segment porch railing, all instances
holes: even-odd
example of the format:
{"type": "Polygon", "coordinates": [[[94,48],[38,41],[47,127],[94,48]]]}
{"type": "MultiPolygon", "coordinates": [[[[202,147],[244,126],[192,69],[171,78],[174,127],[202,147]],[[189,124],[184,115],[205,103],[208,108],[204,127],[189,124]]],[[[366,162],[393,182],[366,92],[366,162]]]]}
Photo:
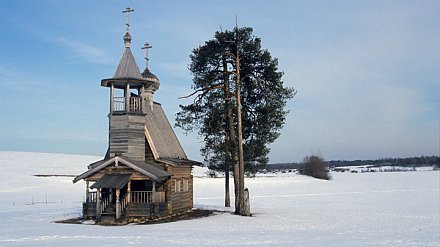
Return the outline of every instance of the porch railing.
{"type": "Polygon", "coordinates": [[[107,207],[110,201],[110,197],[108,196],[104,198],[103,199],[101,203],[101,213],[103,213],[107,207]]]}
{"type": "Polygon", "coordinates": [[[113,107],[114,107],[113,110],[116,111],[125,111],[125,98],[123,97],[114,97],[113,104],[114,104],[113,107]]]}
{"type": "MultiPolygon", "coordinates": [[[[113,111],[118,112],[122,112],[126,111],[125,104],[125,98],[123,97],[114,97],[113,100],[113,111]]],[[[132,112],[137,112],[141,110],[141,98],[139,97],[130,97],[129,102],[129,111],[132,112]]]]}
{"type": "Polygon", "coordinates": [[[142,191],[141,191],[131,191],[131,198],[130,202],[133,203],[144,203],[161,202],[165,202],[165,192],[142,191]],[[154,198],[153,196],[154,194],[154,198]]]}
{"type": "Polygon", "coordinates": [[[152,201],[152,191],[131,191],[131,203],[151,203],[152,201]]]}
{"type": "MultiPolygon", "coordinates": [[[[165,202],[165,192],[141,191],[132,191],[129,193],[125,194],[123,198],[120,201],[120,209],[117,205],[116,209],[118,210],[117,215],[121,215],[121,213],[125,211],[129,203],[161,203],[165,202]]],[[[104,213],[110,202],[110,196],[102,198],[102,199],[98,207],[100,211],[98,215],[104,213]]],[[[89,192],[88,202],[96,202],[97,197],[97,192],[89,192]]]]}
{"type": "Polygon", "coordinates": [[[140,111],[141,99],[140,97],[130,97],[130,112],[133,112],[140,111]]]}
{"type": "Polygon", "coordinates": [[[96,203],[97,201],[97,192],[89,192],[87,197],[86,200],[87,203],[96,203]]]}
{"type": "Polygon", "coordinates": [[[121,201],[121,212],[125,211],[126,208],[129,202],[129,193],[127,193],[121,201]]]}

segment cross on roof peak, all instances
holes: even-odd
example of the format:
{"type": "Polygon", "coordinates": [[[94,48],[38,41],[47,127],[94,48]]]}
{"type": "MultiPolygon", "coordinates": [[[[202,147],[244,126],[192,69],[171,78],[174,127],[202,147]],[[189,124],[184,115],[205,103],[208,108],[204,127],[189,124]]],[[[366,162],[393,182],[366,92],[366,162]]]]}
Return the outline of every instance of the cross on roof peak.
{"type": "Polygon", "coordinates": [[[130,27],[129,20],[129,16],[130,12],[132,12],[135,10],[130,8],[130,7],[127,7],[126,9],[121,12],[125,14],[126,14],[126,32],[129,32],[129,25],[130,27]]]}
{"type": "Polygon", "coordinates": [[[146,58],[145,56],[146,64],[146,68],[148,68],[148,60],[149,62],[148,53],[148,49],[152,48],[152,47],[147,41],[142,48],[143,49],[147,50],[146,51],[146,58]]]}

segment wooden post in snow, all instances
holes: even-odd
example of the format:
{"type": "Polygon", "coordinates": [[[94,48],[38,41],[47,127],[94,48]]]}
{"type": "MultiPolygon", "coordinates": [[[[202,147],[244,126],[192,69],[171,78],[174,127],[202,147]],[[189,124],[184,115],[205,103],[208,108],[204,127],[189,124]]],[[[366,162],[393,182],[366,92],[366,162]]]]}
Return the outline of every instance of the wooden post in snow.
{"type": "Polygon", "coordinates": [[[242,215],[245,216],[251,216],[250,207],[250,200],[249,191],[247,187],[244,191],[243,196],[244,194],[243,201],[243,206],[242,215]]]}

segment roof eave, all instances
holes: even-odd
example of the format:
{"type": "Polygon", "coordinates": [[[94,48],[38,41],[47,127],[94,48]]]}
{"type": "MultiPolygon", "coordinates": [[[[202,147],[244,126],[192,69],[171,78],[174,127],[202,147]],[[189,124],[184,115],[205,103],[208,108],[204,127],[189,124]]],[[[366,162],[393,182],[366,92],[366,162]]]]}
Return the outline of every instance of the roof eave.
{"type": "MultiPolygon", "coordinates": [[[[110,159],[105,161],[103,159],[103,162],[99,165],[93,168],[88,170],[85,172],[74,178],[73,183],[75,183],[85,178],[86,178],[91,175],[105,167],[113,162],[117,157],[114,157],[110,159]]],[[[97,162],[95,162],[91,164],[95,164],[97,162]]]]}
{"type": "Polygon", "coordinates": [[[172,175],[155,175],[141,168],[135,164],[122,157],[116,156],[108,160],[102,162],[102,164],[98,165],[95,167],[89,170],[74,178],[73,183],[75,183],[92,175],[109,165],[116,161],[121,163],[146,176],[156,181],[162,181],[171,176],[172,175]]]}
{"type": "Polygon", "coordinates": [[[178,165],[182,166],[183,165],[192,166],[197,165],[201,165],[202,163],[197,161],[186,159],[179,158],[181,159],[173,158],[160,157],[156,160],[159,162],[170,165],[174,166],[178,165]],[[178,160],[178,162],[177,162],[173,160],[178,160]]]}
{"type": "Polygon", "coordinates": [[[114,78],[102,79],[101,82],[101,86],[106,87],[110,87],[112,82],[113,82],[115,86],[120,85],[124,85],[128,83],[133,86],[139,85],[139,86],[143,85],[148,86],[148,85],[154,83],[144,78],[127,77],[125,78],[114,78]]]}

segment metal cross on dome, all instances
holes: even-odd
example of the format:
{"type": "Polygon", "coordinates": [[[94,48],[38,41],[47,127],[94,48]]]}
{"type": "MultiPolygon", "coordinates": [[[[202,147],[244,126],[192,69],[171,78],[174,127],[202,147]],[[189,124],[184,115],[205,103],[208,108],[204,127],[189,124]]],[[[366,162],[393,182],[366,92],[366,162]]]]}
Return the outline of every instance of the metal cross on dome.
{"type": "Polygon", "coordinates": [[[129,20],[129,16],[130,12],[132,12],[135,10],[130,8],[131,7],[127,7],[126,9],[121,12],[125,14],[126,14],[126,30],[128,33],[129,29],[129,25],[130,27],[129,20]]]}
{"type": "Polygon", "coordinates": [[[152,47],[147,41],[141,49],[145,49],[146,51],[146,58],[145,56],[146,64],[147,69],[148,67],[148,60],[149,62],[148,53],[148,49],[152,48],[152,47]]]}

